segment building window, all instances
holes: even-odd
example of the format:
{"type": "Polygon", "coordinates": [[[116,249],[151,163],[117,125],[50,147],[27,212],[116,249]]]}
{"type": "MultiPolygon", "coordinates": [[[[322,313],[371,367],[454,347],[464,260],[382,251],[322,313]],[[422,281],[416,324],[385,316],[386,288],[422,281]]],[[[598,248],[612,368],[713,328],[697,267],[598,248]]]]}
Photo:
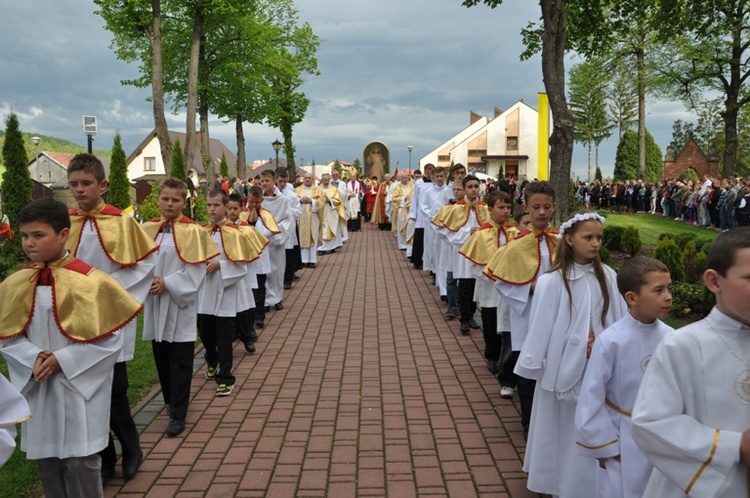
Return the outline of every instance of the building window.
{"type": "Polygon", "coordinates": [[[517,151],[518,149],[518,137],[507,137],[506,146],[506,150],[511,151],[517,151]]]}
{"type": "Polygon", "coordinates": [[[144,157],[144,171],[154,172],[156,169],[156,162],[155,157],[144,157]]]}
{"type": "Polygon", "coordinates": [[[450,155],[438,155],[438,162],[450,162],[450,155]]]}
{"type": "Polygon", "coordinates": [[[472,149],[468,151],[468,156],[471,157],[480,157],[486,155],[487,153],[486,149],[472,149]]]}

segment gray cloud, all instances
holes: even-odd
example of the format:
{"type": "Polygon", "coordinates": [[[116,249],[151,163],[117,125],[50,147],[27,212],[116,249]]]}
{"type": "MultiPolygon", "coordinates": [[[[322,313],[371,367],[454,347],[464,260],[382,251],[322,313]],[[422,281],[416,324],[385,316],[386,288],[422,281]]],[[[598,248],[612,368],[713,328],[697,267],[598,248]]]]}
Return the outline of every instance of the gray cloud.
{"type": "MultiPolygon", "coordinates": [[[[321,76],[308,79],[303,88],[311,102],[307,118],[295,128],[296,157],[321,163],[336,158],[352,162],[370,140],[384,140],[391,148],[393,162],[408,163],[407,145],[414,145],[413,162],[467,125],[470,110],[491,116],[495,105],[503,110],[522,98],[534,108],[538,92],[543,91],[539,57],[522,63],[518,57],[523,49],[519,33],[523,26],[539,17],[539,4],[525,0],[507,0],[495,10],[482,6],[466,9],[459,0],[385,0],[378,2],[360,0],[307,0],[298,2],[301,20],[309,22],[322,41],[318,56],[321,76]]],[[[14,2],[6,7],[0,26],[0,42],[4,49],[0,59],[0,118],[4,119],[12,107],[19,115],[23,131],[53,135],[85,145],[80,116],[94,113],[99,119],[100,130],[94,147],[110,149],[114,133],[119,130],[128,154],[153,127],[149,90],[120,85],[120,81],[137,77],[137,65],[119,61],[109,47],[112,38],[95,12],[94,3],[77,0],[45,0],[38,2],[14,2]]],[[[661,147],[667,147],[673,119],[689,117],[678,103],[656,103],[650,107],[648,125],[661,147]]],[[[271,142],[281,134],[264,125],[245,124],[248,159],[264,159],[272,156],[271,142]]],[[[209,132],[234,150],[234,124],[212,119],[209,132]]],[[[602,145],[600,156],[605,174],[611,171],[617,141],[611,139],[602,145]]],[[[577,144],[574,160],[575,173],[585,175],[586,150],[577,144]]],[[[167,116],[171,129],[184,131],[184,113],[167,116]]]]}

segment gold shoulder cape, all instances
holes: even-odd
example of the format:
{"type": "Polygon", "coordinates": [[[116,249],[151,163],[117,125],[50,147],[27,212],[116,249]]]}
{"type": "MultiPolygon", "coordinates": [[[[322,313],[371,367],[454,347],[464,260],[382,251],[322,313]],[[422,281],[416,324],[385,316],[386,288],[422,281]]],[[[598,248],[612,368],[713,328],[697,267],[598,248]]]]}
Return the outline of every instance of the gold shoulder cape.
{"type": "Polygon", "coordinates": [[[236,225],[240,230],[250,241],[251,249],[260,255],[265,248],[269,244],[269,240],[264,236],[253,226],[246,222],[242,222],[236,225]]]}
{"type": "Polygon", "coordinates": [[[455,204],[446,204],[439,209],[431,221],[434,226],[439,227],[443,227],[442,220],[444,218],[447,216],[447,212],[453,208],[455,204]]]}
{"type": "Polygon", "coordinates": [[[89,219],[94,223],[100,243],[107,257],[115,263],[121,266],[134,266],[157,249],[155,243],[141,229],[136,220],[126,213],[108,204],[101,203],[93,210],[87,212],[74,207],[70,212],[71,222],[70,235],[66,247],[73,255],[77,254],[80,242],[84,224],[89,219]]]}
{"type": "Polygon", "coordinates": [[[261,208],[259,213],[259,217],[260,217],[267,230],[274,234],[280,233],[280,229],[273,215],[270,211],[265,208],[261,208]]]}
{"type": "MultiPolygon", "coordinates": [[[[176,250],[179,257],[185,264],[203,264],[213,258],[217,257],[220,253],[218,249],[208,233],[201,226],[191,219],[186,216],[172,223],[172,233],[176,250]]],[[[155,240],[159,232],[167,222],[166,218],[162,217],[148,221],[142,225],[143,231],[153,240],[155,240]]]]}
{"type": "Polygon", "coordinates": [[[217,226],[213,222],[209,222],[203,226],[211,233],[218,229],[220,233],[224,253],[229,261],[237,263],[249,263],[259,258],[259,252],[254,251],[248,238],[239,228],[226,220],[217,226]]]}
{"type": "Polygon", "coordinates": [[[474,210],[476,215],[477,220],[480,226],[490,221],[489,211],[486,204],[482,201],[478,201],[474,204],[469,204],[464,198],[453,205],[453,209],[446,210],[445,215],[440,221],[442,226],[453,232],[457,232],[468,222],[470,210],[474,210]]]}
{"type": "MultiPolygon", "coordinates": [[[[51,275],[54,317],[60,332],[71,341],[81,343],[90,343],[107,336],[123,327],[137,316],[142,307],[115,279],[103,272],[92,267],[68,254],[65,258],[48,265],[51,275]]],[[[34,310],[35,292],[41,272],[46,268],[43,264],[37,263],[15,273],[0,285],[0,302],[4,303],[0,309],[0,340],[14,337],[24,332],[31,322],[34,310]]]]}
{"type": "Polygon", "coordinates": [[[505,223],[502,227],[491,220],[481,226],[479,230],[474,233],[460,249],[459,253],[477,265],[486,266],[490,259],[500,246],[500,234],[505,232],[507,244],[518,235],[518,231],[513,225],[505,223]]]}
{"type": "Polygon", "coordinates": [[[533,281],[537,276],[541,263],[540,245],[545,237],[550,251],[550,262],[554,264],[558,230],[551,228],[541,230],[533,227],[520,233],[512,242],[498,249],[490,259],[483,273],[492,280],[500,280],[513,285],[524,285],[533,281]]]}

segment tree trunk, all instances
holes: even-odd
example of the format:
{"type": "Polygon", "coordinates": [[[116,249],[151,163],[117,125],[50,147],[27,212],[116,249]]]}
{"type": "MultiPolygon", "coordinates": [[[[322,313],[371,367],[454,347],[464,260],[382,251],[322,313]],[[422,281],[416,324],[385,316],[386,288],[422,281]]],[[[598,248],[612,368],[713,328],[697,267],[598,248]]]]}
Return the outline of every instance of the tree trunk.
{"type": "Polygon", "coordinates": [[[194,20],[190,48],[190,55],[188,71],[187,92],[186,125],[186,135],[184,147],[184,152],[186,167],[188,170],[193,167],[194,156],[196,147],[196,138],[195,130],[196,126],[197,94],[199,66],[200,53],[203,19],[202,9],[199,3],[194,11],[194,20]]]}
{"type": "Polygon", "coordinates": [[[168,131],[164,108],[163,68],[162,51],[162,34],[161,19],[160,0],[152,0],[152,31],[150,37],[151,69],[152,89],[152,103],[156,135],[159,141],[162,158],[165,167],[165,171],[169,171],[173,146],[168,131]]]}
{"type": "Polygon", "coordinates": [[[729,65],[730,71],[729,85],[725,85],[726,96],[725,103],[725,109],[722,115],[725,127],[725,146],[722,175],[725,178],[732,178],[737,164],[738,144],[738,115],[741,106],[739,102],[742,83],[742,78],[740,74],[740,64],[743,59],[742,34],[744,27],[740,26],[733,29],[732,58],[729,65]]]}
{"type": "MultiPolygon", "coordinates": [[[[213,160],[210,153],[210,141],[208,123],[209,106],[208,101],[207,82],[203,81],[202,88],[198,93],[201,145],[201,151],[202,161],[206,174],[206,178],[209,192],[213,188],[213,184],[216,177],[216,165],[213,160]]],[[[202,38],[199,53],[199,77],[205,78],[208,72],[205,67],[206,63],[205,44],[202,38]]]]}
{"type": "MultiPolygon", "coordinates": [[[[550,170],[550,182],[554,188],[561,218],[567,218],[569,210],[569,198],[570,178],[573,149],[574,118],[567,105],[565,94],[565,73],[564,60],[567,37],[567,16],[565,0],[540,0],[544,30],[542,36],[542,67],[544,83],[548,96],[553,119],[553,131],[550,138],[550,170]]],[[[547,165],[539,165],[540,169],[547,165]]]]}
{"type": "Polygon", "coordinates": [[[591,180],[592,160],[592,142],[588,141],[587,145],[588,153],[588,169],[587,180],[590,184],[591,180]]]}
{"type": "Polygon", "coordinates": [[[237,176],[244,179],[247,173],[246,169],[245,142],[242,117],[239,114],[236,118],[236,134],[237,156],[237,176]]]}
{"type": "Polygon", "coordinates": [[[645,76],[645,58],[643,46],[645,43],[645,31],[641,27],[638,34],[639,39],[638,41],[639,45],[636,49],[635,53],[637,62],[637,77],[638,81],[637,85],[638,97],[638,161],[637,174],[639,180],[646,180],[646,126],[645,122],[646,116],[646,106],[645,95],[646,91],[645,76]]]}
{"type": "MultiPolygon", "coordinates": [[[[291,109],[291,100],[284,99],[282,106],[283,107],[282,114],[283,116],[280,122],[280,130],[282,134],[283,142],[283,150],[286,158],[289,177],[290,181],[294,181],[296,174],[296,169],[294,156],[295,150],[292,139],[293,129],[293,109],[291,109]]],[[[293,89],[289,90],[289,95],[293,94],[293,89]]]]}

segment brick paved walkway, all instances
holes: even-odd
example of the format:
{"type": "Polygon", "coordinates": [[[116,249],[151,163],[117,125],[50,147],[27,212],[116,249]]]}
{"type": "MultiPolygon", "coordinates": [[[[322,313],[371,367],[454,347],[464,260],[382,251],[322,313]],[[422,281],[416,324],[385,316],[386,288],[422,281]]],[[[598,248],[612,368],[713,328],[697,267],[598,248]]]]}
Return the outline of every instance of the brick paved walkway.
{"type": "Polygon", "coordinates": [[[390,234],[364,225],[338,253],[319,257],[318,269],[299,271],[301,278],[287,294],[282,311],[269,313],[254,355],[246,355],[239,343],[234,350],[236,386],[231,397],[215,398],[213,382],[206,382],[203,366],[194,375],[186,432],[173,439],[164,435],[168,420],[159,395],[137,415],[143,425],[141,439],[146,458],[139,474],[127,484],[117,478],[109,480],[105,496],[192,497],[413,497],[516,497],[537,496],[525,490],[525,474],[520,470],[524,447],[517,402],[500,399],[498,381],[487,371],[482,354],[483,342],[479,330],[468,337],[460,336],[458,321],[446,322],[437,289],[428,285],[428,275],[409,266],[390,234]]]}

